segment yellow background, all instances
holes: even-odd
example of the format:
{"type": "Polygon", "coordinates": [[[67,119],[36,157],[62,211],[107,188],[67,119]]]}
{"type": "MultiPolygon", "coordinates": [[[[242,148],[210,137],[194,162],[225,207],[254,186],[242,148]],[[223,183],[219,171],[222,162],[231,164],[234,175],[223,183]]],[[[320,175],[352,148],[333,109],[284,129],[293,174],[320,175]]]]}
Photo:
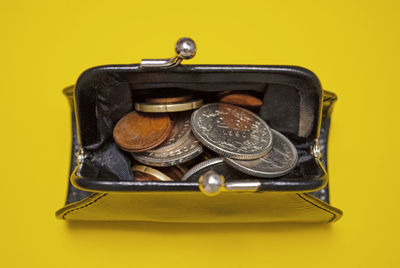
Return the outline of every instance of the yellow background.
{"type": "Polygon", "coordinates": [[[1,105],[0,158],[1,176],[0,267],[129,267],[160,266],[188,267],[193,266],[247,267],[251,265],[270,267],[284,266],[301,267],[400,267],[399,197],[400,179],[398,170],[399,152],[399,39],[399,1],[159,1],[3,1],[0,6],[0,93],[1,105]],[[175,41],[182,36],[191,36],[198,44],[198,53],[190,64],[290,64],[304,66],[318,74],[324,89],[335,91],[339,97],[333,116],[329,156],[332,204],[344,210],[344,218],[331,225],[267,224],[224,224],[220,225],[140,223],[78,223],[56,220],[54,213],[65,202],[70,153],[70,114],[66,99],[60,94],[63,88],[74,83],[83,70],[96,65],[116,63],[138,63],[142,57],[172,57],[175,41]]]}

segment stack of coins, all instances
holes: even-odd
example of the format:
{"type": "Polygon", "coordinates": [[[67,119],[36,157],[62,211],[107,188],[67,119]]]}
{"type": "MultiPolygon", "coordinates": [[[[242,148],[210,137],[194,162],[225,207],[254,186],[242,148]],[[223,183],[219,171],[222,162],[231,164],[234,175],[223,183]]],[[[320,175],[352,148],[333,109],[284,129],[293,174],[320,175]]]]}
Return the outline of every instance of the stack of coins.
{"type": "Polygon", "coordinates": [[[200,172],[222,164],[232,168],[249,176],[253,176],[261,178],[274,178],[282,176],[288,173],[296,166],[298,157],[296,149],[289,139],[277,131],[269,127],[267,123],[253,112],[262,107],[262,101],[254,96],[245,92],[224,92],[217,96],[219,102],[204,104],[202,98],[197,98],[189,94],[171,94],[154,97],[148,96],[143,97],[141,101],[134,103],[135,111],[130,112],[118,121],[113,130],[114,139],[121,149],[130,152],[134,160],[133,171],[136,181],[182,181],[189,179],[200,172]]]}

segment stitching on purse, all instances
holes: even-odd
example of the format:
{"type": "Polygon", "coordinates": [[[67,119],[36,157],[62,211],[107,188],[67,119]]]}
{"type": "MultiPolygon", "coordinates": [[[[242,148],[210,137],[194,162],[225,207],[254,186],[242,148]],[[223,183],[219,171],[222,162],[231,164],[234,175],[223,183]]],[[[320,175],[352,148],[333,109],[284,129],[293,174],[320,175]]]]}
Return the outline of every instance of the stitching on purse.
{"type": "Polygon", "coordinates": [[[319,206],[316,204],[306,199],[299,194],[297,193],[298,196],[305,201],[315,206],[316,207],[317,207],[333,215],[333,216],[328,222],[328,223],[333,221],[336,217],[336,216],[337,215],[332,212],[320,206],[319,206]]]}
{"type": "Polygon", "coordinates": [[[92,201],[87,204],[77,208],[75,208],[65,213],[62,217],[64,219],[65,219],[66,215],[74,211],[85,208],[95,203],[102,198],[108,194],[105,194],[101,196],[92,201]]]}

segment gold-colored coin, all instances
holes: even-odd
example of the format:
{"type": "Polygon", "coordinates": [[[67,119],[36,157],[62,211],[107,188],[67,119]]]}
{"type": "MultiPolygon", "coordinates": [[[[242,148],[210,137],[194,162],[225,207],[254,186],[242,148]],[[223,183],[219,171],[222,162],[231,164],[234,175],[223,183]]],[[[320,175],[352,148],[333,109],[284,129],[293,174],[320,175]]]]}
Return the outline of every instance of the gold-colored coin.
{"type": "Polygon", "coordinates": [[[150,113],[156,113],[177,112],[186,111],[196,109],[202,106],[203,104],[203,99],[196,99],[189,101],[185,102],[173,103],[149,103],[139,102],[135,103],[135,107],[136,111],[138,111],[150,113]]]}
{"type": "Polygon", "coordinates": [[[165,174],[153,168],[147,166],[141,165],[133,165],[132,170],[137,181],[172,181],[174,180],[165,174]]]}
{"type": "Polygon", "coordinates": [[[160,104],[165,104],[178,103],[185,102],[189,101],[193,99],[193,96],[191,95],[173,94],[169,94],[169,95],[162,97],[149,97],[145,98],[145,102],[147,103],[160,104]]]}

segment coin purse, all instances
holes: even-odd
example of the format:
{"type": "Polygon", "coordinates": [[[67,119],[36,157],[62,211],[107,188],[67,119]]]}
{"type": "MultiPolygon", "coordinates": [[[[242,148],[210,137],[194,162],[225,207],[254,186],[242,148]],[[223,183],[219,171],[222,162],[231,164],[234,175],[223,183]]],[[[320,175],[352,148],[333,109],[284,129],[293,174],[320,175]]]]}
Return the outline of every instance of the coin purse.
{"type": "Polygon", "coordinates": [[[195,56],[193,51],[189,56],[182,52],[172,59],[142,60],[141,64],[99,66],[87,70],[81,74],[75,85],[64,90],[72,109],[72,148],[66,205],[56,212],[58,219],[75,220],[120,220],[174,222],[332,222],[338,220],[342,214],[340,210],[330,205],[327,166],[327,145],[331,114],[337,98],[334,93],[323,90],[315,74],[304,68],[293,66],[244,65],[182,65],[180,61],[195,56]],[[120,149],[113,140],[113,128],[118,120],[133,109],[136,98],[145,92],[158,97],[167,88],[175,88],[195,94],[203,98],[205,103],[217,102],[216,95],[223,91],[250,91],[259,96],[263,103],[258,115],[272,128],[282,133],[295,145],[298,156],[297,166],[288,174],[277,178],[259,178],[244,174],[223,163],[210,167],[226,178],[220,194],[213,196],[204,195],[199,188],[199,177],[203,174],[195,173],[187,181],[136,181],[132,171],[132,160],[128,153],[120,149]]]}

